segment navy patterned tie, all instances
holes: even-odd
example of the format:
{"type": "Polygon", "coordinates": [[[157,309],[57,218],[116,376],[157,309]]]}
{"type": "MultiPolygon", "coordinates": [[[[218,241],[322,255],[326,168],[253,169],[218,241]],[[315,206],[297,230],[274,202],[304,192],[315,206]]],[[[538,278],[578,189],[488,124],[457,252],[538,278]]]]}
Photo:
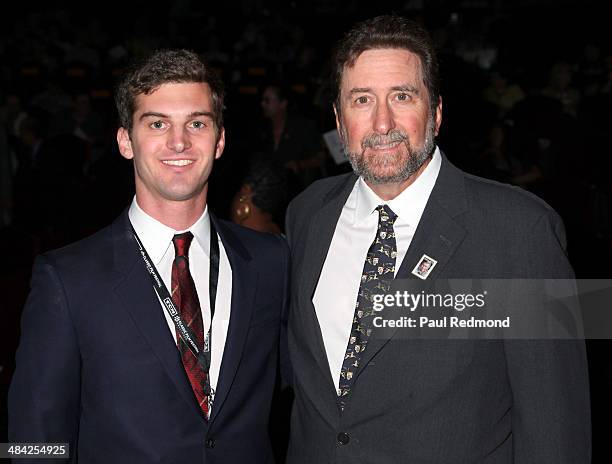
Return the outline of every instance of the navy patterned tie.
{"type": "Polygon", "coordinates": [[[338,397],[340,408],[344,409],[352,386],[355,374],[359,367],[362,354],[366,348],[372,330],[373,308],[372,295],[387,292],[394,277],[397,248],[393,225],[398,216],[386,205],[381,205],[376,208],[379,214],[378,226],[376,236],[368,251],[363,270],[349,339],[340,375],[338,397]]]}

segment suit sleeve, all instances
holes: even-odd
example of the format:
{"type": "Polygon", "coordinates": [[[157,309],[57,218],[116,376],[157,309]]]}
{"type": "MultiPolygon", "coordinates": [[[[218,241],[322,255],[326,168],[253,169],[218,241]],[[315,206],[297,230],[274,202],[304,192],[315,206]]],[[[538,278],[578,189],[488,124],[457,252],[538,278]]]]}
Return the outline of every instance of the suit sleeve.
{"type": "Polygon", "coordinates": [[[288,350],[287,330],[289,306],[290,302],[290,277],[291,273],[290,264],[290,256],[289,249],[285,240],[280,237],[283,261],[282,273],[283,277],[283,291],[280,336],[280,366],[282,385],[283,389],[291,385],[292,371],[288,350]]]}
{"type": "MultiPolygon", "coordinates": [[[[77,339],[70,313],[64,288],[56,269],[43,257],[38,257],[34,266],[30,293],[22,315],[21,337],[16,357],[16,368],[10,386],[8,398],[9,426],[9,442],[20,442],[69,443],[70,455],[74,457],[76,453],[75,445],[77,440],[80,397],[80,357],[77,339]]],[[[30,461],[19,459],[21,463],[30,461]]]]}
{"type": "Polygon", "coordinates": [[[291,242],[293,238],[293,212],[294,204],[292,201],[288,207],[286,212],[285,219],[285,230],[287,242],[291,249],[291,242]]]}
{"type": "MultiPolygon", "coordinates": [[[[512,418],[512,436],[514,451],[514,462],[518,464],[539,463],[591,463],[591,430],[588,373],[584,340],[506,340],[505,347],[508,372],[513,397],[512,418]]],[[[565,234],[562,222],[556,213],[550,212],[543,215],[532,228],[526,242],[526,273],[530,278],[561,279],[573,279],[574,275],[565,253],[565,234]]]]}

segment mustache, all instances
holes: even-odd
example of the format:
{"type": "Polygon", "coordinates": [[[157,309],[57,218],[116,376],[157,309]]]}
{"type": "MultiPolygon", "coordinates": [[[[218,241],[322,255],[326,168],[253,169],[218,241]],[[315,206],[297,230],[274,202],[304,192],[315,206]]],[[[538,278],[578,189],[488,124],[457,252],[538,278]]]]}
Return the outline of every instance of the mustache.
{"type": "Polygon", "coordinates": [[[397,142],[403,142],[408,140],[408,135],[403,131],[398,129],[394,129],[385,134],[372,134],[364,138],[361,143],[362,149],[370,148],[374,148],[378,146],[385,145],[397,142]]]}

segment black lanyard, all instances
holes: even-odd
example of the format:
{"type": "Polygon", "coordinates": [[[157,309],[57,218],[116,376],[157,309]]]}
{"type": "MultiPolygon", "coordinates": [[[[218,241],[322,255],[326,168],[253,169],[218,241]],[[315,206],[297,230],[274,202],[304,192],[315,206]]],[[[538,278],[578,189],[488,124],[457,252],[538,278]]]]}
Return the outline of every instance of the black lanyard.
{"type": "Polygon", "coordinates": [[[155,291],[175,325],[177,332],[182,340],[196,358],[200,366],[206,374],[206,383],[204,387],[204,393],[209,397],[209,405],[212,405],[212,397],[214,393],[210,384],[209,372],[211,360],[212,321],[214,317],[219,271],[220,256],[218,238],[213,222],[210,219],[210,261],[209,286],[211,321],[209,329],[205,337],[204,350],[197,346],[197,340],[193,331],[182,318],[167,288],[133,227],[132,230],[146,269],[151,279],[155,291]]]}

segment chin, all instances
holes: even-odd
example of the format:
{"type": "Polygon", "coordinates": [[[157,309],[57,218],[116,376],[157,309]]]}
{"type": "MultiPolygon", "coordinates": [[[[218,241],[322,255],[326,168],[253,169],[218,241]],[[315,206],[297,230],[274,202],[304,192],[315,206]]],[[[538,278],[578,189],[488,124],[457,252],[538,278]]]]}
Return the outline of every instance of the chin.
{"type": "Polygon", "coordinates": [[[384,163],[382,166],[379,162],[377,165],[368,165],[367,168],[369,173],[373,176],[379,178],[394,178],[401,174],[403,167],[407,163],[398,163],[395,159],[393,163],[384,163]]]}
{"type": "Polygon", "coordinates": [[[370,183],[376,185],[380,185],[401,182],[407,179],[401,179],[397,177],[397,173],[392,173],[394,174],[380,175],[376,174],[368,176],[363,178],[370,183]]]}
{"type": "Polygon", "coordinates": [[[181,191],[177,190],[173,191],[166,191],[163,196],[166,200],[173,201],[186,201],[194,198],[201,194],[202,190],[201,189],[197,191],[192,190],[186,191],[181,191]]]}

